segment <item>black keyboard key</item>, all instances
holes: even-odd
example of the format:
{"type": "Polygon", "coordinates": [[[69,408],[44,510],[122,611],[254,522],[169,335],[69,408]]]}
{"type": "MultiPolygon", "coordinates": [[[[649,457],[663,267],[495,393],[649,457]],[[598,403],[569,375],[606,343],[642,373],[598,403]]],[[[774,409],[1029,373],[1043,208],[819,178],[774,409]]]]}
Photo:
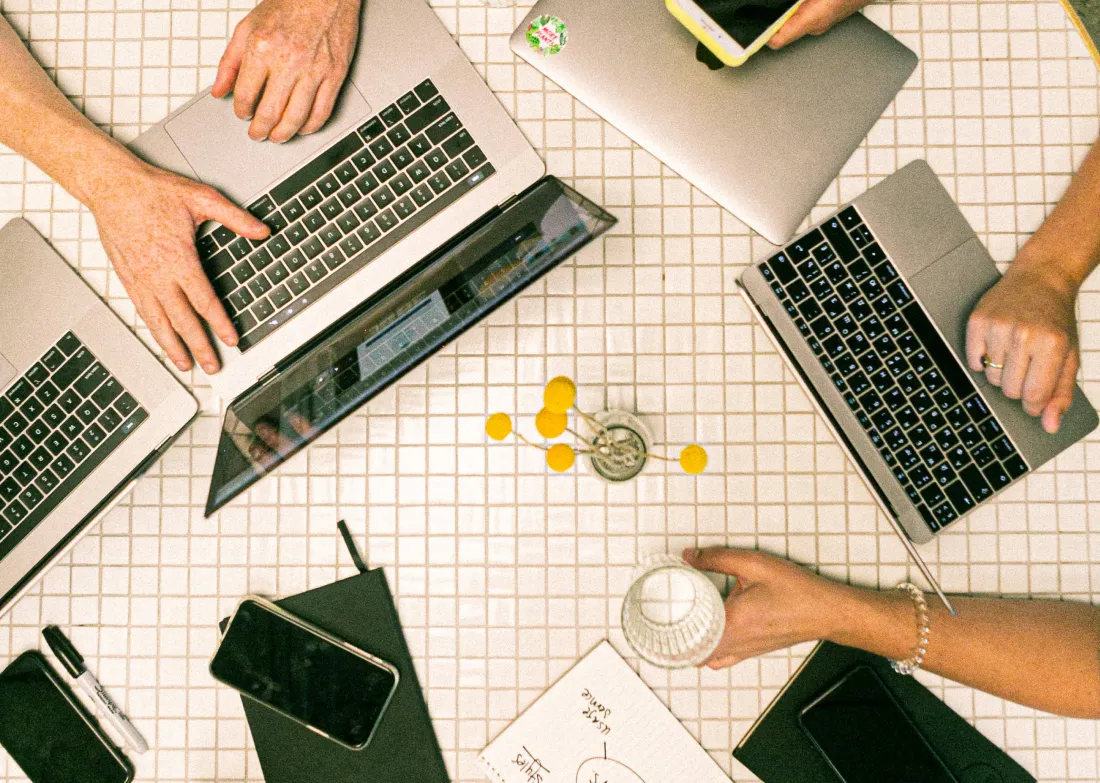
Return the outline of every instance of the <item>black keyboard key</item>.
{"type": "Polygon", "coordinates": [[[249,240],[243,237],[240,237],[229,245],[228,249],[233,258],[238,261],[246,257],[252,250],[252,246],[249,240]]]}
{"type": "Polygon", "coordinates": [[[400,147],[389,159],[397,169],[402,170],[408,167],[415,159],[415,155],[406,147],[400,147]]]}
{"type": "MultiPolygon", "coordinates": [[[[305,214],[308,209],[297,199],[292,199],[284,205],[282,211],[287,220],[291,222],[297,220],[305,214]]],[[[340,165],[343,167],[350,164],[345,163],[340,165]]],[[[317,195],[318,201],[320,200],[319,194],[317,195]]]]}
{"type": "Polygon", "coordinates": [[[814,259],[810,258],[796,265],[800,275],[807,283],[811,283],[822,274],[819,266],[814,259]]]}
{"type": "Polygon", "coordinates": [[[921,346],[917,340],[915,335],[910,332],[897,337],[898,346],[902,353],[908,356],[919,350],[921,346]]]}
{"type": "MultiPolygon", "coordinates": [[[[908,371],[900,376],[897,380],[898,385],[906,395],[911,395],[919,389],[921,389],[920,381],[912,371],[908,371]]],[[[931,399],[928,403],[931,404],[931,399]]]]}
{"type": "Polygon", "coordinates": [[[245,260],[232,269],[232,275],[238,284],[244,284],[255,275],[255,271],[247,260],[245,260]]]}
{"type": "MultiPolygon", "coordinates": [[[[291,242],[285,237],[280,235],[273,238],[266,244],[264,250],[268,251],[273,258],[278,258],[289,252],[292,246],[291,242]]],[[[263,268],[257,265],[255,268],[263,268]]]]}
{"type": "Polygon", "coordinates": [[[872,414],[880,409],[883,404],[881,399],[875,390],[871,390],[862,395],[859,399],[860,405],[868,414],[872,414]]]}
{"type": "MultiPolygon", "coordinates": [[[[845,354],[846,350],[844,343],[835,335],[831,335],[822,340],[822,347],[826,354],[831,358],[835,358],[845,354]]],[[[819,318],[819,321],[824,320],[819,318]]]]}
{"type": "Polygon", "coordinates": [[[799,303],[810,296],[810,292],[807,286],[800,280],[796,280],[787,287],[787,293],[795,304],[799,303]]]}
{"type": "Polygon", "coordinates": [[[981,444],[970,451],[971,457],[979,466],[983,468],[995,459],[993,452],[986,444],[981,444]]]}
{"type": "Polygon", "coordinates": [[[380,160],[390,154],[394,149],[393,144],[385,137],[380,137],[372,142],[368,145],[371,152],[376,158],[380,160]]]}
{"type": "Polygon", "coordinates": [[[14,439],[12,435],[5,430],[4,428],[0,427],[0,451],[8,447],[14,439]]]}
{"type": "Polygon", "coordinates": [[[436,148],[423,158],[423,162],[430,167],[433,172],[443,168],[447,163],[447,158],[440,148],[436,148]]]}
{"type": "Polygon", "coordinates": [[[358,179],[355,184],[363,196],[367,196],[377,188],[380,184],[376,176],[372,173],[368,172],[358,179]]]}
{"type": "Polygon", "coordinates": [[[438,144],[448,138],[455,133],[461,128],[461,124],[455,114],[451,113],[440,120],[436,122],[426,130],[426,134],[429,140],[434,144],[438,144]]]}
{"type": "Polygon", "coordinates": [[[962,482],[956,481],[946,487],[945,491],[952,505],[958,514],[962,516],[975,506],[976,502],[971,496],[962,482]]]}
{"type": "MultiPolygon", "coordinates": [[[[424,134],[420,134],[413,139],[408,145],[409,150],[417,157],[425,155],[432,147],[431,143],[424,134]]],[[[468,158],[471,153],[467,153],[468,158]]],[[[472,166],[475,164],[469,164],[472,166]]]]}
{"type": "Polygon", "coordinates": [[[93,424],[85,430],[82,437],[93,449],[99,445],[107,435],[97,424],[93,424]]]}
{"type": "Polygon", "coordinates": [[[839,284],[846,280],[848,276],[846,268],[838,261],[835,261],[824,267],[824,271],[827,278],[835,285],[839,284]]]}
{"type": "Polygon", "coordinates": [[[354,212],[350,210],[342,215],[337,219],[337,224],[343,233],[347,234],[353,231],[361,222],[354,212]]]}
{"type": "Polygon", "coordinates": [[[407,173],[414,183],[421,183],[431,175],[431,167],[425,161],[418,161],[408,168],[407,173]]]}
{"type": "Polygon", "coordinates": [[[885,261],[873,267],[873,271],[883,285],[886,286],[898,279],[898,274],[895,267],[888,261],[885,261]]]}
{"type": "Polygon", "coordinates": [[[101,364],[97,362],[82,374],[82,376],[75,382],[74,389],[79,392],[82,396],[87,397],[94,391],[110,376],[101,364]]]}
{"type": "Polygon", "coordinates": [[[397,100],[397,104],[402,111],[407,114],[419,107],[421,102],[414,92],[410,91],[397,100]]]}
{"type": "Polygon", "coordinates": [[[995,462],[983,468],[982,473],[994,493],[1011,483],[1012,479],[1006,470],[998,463],[995,462]]]}
{"type": "Polygon", "coordinates": [[[339,179],[333,174],[329,174],[317,182],[318,189],[323,197],[327,198],[333,196],[339,190],[341,185],[339,179]]]}
{"type": "Polygon", "coordinates": [[[373,222],[369,222],[359,228],[357,234],[364,244],[364,245],[368,245],[378,239],[381,235],[381,234],[373,222]]]}
{"type": "Polygon", "coordinates": [[[36,479],[35,484],[40,491],[46,496],[55,489],[59,483],[59,479],[48,469],[44,469],[42,473],[36,479]]]}
{"type": "Polygon", "coordinates": [[[962,481],[973,498],[980,502],[992,496],[994,490],[991,487],[985,476],[974,465],[968,465],[960,470],[959,474],[962,481]]]}
{"type": "Polygon", "coordinates": [[[365,199],[354,208],[354,212],[357,218],[361,221],[366,221],[378,213],[378,208],[369,199],[365,199]]]}
{"type": "Polygon", "coordinates": [[[848,305],[850,311],[857,321],[863,321],[873,314],[872,310],[866,299],[861,296],[853,301],[849,302],[848,305]]]}
{"type": "Polygon", "coordinates": [[[306,239],[310,232],[302,222],[296,222],[287,228],[283,235],[291,245],[297,245],[306,239]]]}
{"type": "Polygon", "coordinates": [[[372,199],[379,209],[386,207],[394,201],[396,197],[388,184],[373,194],[372,199]]]}
{"type": "MultiPolygon", "coordinates": [[[[862,252],[864,257],[873,265],[877,264],[886,258],[885,255],[881,249],[877,244],[870,244],[864,248],[862,252]]],[[[866,233],[865,236],[870,237],[870,233],[866,233]]]]}
{"type": "Polygon", "coordinates": [[[305,272],[299,272],[289,279],[287,284],[291,292],[296,296],[300,295],[308,289],[310,284],[304,273],[305,272]]]}
{"type": "Polygon", "coordinates": [[[112,409],[108,409],[101,415],[97,421],[98,425],[108,432],[113,432],[122,422],[121,416],[112,409]]]}
{"type": "MultiPolygon", "coordinates": [[[[248,289],[253,298],[257,299],[263,296],[271,289],[272,285],[267,275],[260,275],[249,282],[248,289]]],[[[281,263],[276,266],[286,268],[281,263]]]]}
{"type": "Polygon", "coordinates": [[[129,393],[125,393],[115,401],[114,407],[123,417],[127,417],[137,409],[137,403],[129,393]]]}
{"type": "Polygon", "coordinates": [[[321,261],[326,265],[329,270],[333,270],[345,262],[346,258],[342,252],[336,247],[327,252],[321,257],[321,261]]]}
{"type": "Polygon", "coordinates": [[[363,249],[363,244],[357,235],[349,233],[339,244],[340,250],[348,257],[352,257],[363,249]]]}
{"type": "MultiPolygon", "coordinates": [[[[247,308],[254,300],[255,296],[250,292],[249,288],[241,288],[230,295],[229,302],[232,306],[235,312],[240,312],[247,308]]],[[[258,280],[258,277],[253,280],[258,280]]]]}
{"type": "MultiPolygon", "coordinates": [[[[56,371],[60,366],[64,364],[65,358],[65,354],[55,347],[50,349],[41,360],[47,369],[52,372],[56,371]]],[[[0,420],[5,415],[0,408],[0,420]]]]}
{"type": "Polygon", "coordinates": [[[349,208],[359,200],[360,194],[354,185],[350,185],[337,193],[337,201],[345,208],[349,208]]]}
{"type": "Polygon", "coordinates": [[[9,433],[16,436],[25,431],[29,423],[21,413],[16,412],[9,416],[4,423],[9,433]]]}
{"type": "Polygon", "coordinates": [[[943,389],[947,389],[944,385],[945,381],[937,369],[932,369],[922,374],[921,379],[928,391],[932,392],[935,400],[935,393],[943,389]]]}
{"type": "Polygon", "coordinates": [[[943,490],[939,484],[933,482],[925,486],[920,493],[922,499],[930,506],[934,506],[944,501],[946,497],[943,490]]]}
{"type": "Polygon", "coordinates": [[[807,321],[811,321],[822,314],[822,310],[815,300],[808,298],[798,305],[798,310],[807,321]]]}
{"type": "Polygon", "coordinates": [[[263,221],[270,229],[270,236],[276,235],[285,230],[288,224],[288,220],[283,216],[281,212],[275,212],[263,221]]]}
{"type": "Polygon", "coordinates": [[[413,136],[425,129],[452,109],[441,95],[437,95],[420,108],[408,115],[405,121],[405,126],[413,136]]]}
{"type": "Polygon", "coordinates": [[[16,525],[28,516],[29,512],[23,507],[19,501],[14,501],[3,511],[7,522],[12,525],[16,525]]]}
{"type": "Polygon", "coordinates": [[[78,436],[84,430],[84,425],[77,417],[73,416],[65,421],[61,426],[61,432],[70,440],[78,436]]]}
{"type": "Polygon", "coordinates": [[[946,420],[940,412],[936,409],[932,409],[923,415],[922,420],[924,424],[930,432],[934,433],[946,426],[946,420]]]}
{"type": "Polygon", "coordinates": [[[37,444],[41,443],[49,434],[51,430],[43,421],[36,421],[30,425],[27,431],[27,435],[33,442],[37,444]]]}
{"type": "Polygon", "coordinates": [[[396,104],[392,104],[382,110],[378,115],[389,128],[401,121],[402,117],[402,113],[396,104]]]}
{"type": "Polygon", "coordinates": [[[848,386],[857,397],[870,390],[870,382],[861,372],[857,372],[848,378],[848,386]]]}
{"type": "MultiPolygon", "coordinates": [[[[19,379],[8,391],[6,395],[12,405],[20,405],[28,399],[33,392],[33,388],[29,382],[24,379],[19,379]]],[[[89,352],[82,348],[82,352],[90,357],[89,352]]],[[[74,379],[70,379],[63,385],[67,386],[74,379]]],[[[84,368],[80,368],[82,373],[84,368]]]]}
{"type": "Polygon", "coordinates": [[[902,312],[924,348],[939,359],[937,363],[946,381],[960,398],[964,398],[973,393],[974,386],[955,357],[918,304],[914,302],[905,307],[902,312]]]}
{"type": "Polygon", "coordinates": [[[305,273],[314,284],[327,275],[328,271],[325,266],[321,261],[317,261],[306,268],[305,273]]]}
{"type": "Polygon", "coordinates": [[[21,488],[18,482],[13,478],[8,478],[0,482],[0,499],[5,503],[9,503],[17,497],[21,488]]]}
{"type": "Polygon", "coordinates": [[[50,466],[50,470],[59,478],[64,479],[72,470],[76,466],[71,458],[65,455],[60,455],[50,466]]]}
{"type": "Polygon", "coordinates": [[[900,353],[895,353],[885,360],[886,367],[895,378],[903,375],[909,371],[909,365],[900,353]]]}
{"type": "Polygon", "coordinates": [[[270,296],[270,300],[276,309],[283,307],[291,301],[292,296],[284,284],[274,288],[270,296]]]}
{"type": "MultiPolygon", "coordinates": [[[[455,158],[463,153],[473,145],[474,141],[467,130],[463,129],[446,141],[442,146],[445,153],[451,158],[455,158]]],[[[480,163],[471,164],[467,164],[474,167],[480,165],[480,163]]]]}
{"type": "Polygon", "coordinates": [[[878,356],[885,359],[895,352],[896,345],[889,335],[880,333],[873,341],[873,346],[878,356]]]}
{"type": "Polygon", "coordinates": [[[338,242],[342,238],[342,234],[339,228],[335,223],[331,225],[327,226],[318,234],[326,247],[330,247],[338,242]]]}
{"type": "Polygon", "coordinates": [[[913,301],[912,295],[901,280],[897,280],[890,284],[887,290],[895,305],[899,308],[903,308],[913,301]]]}
{"type": "Polygon", "coordinates": [[[397,225],[399,221],[390,209],[387,209],[383,211],[376,217],[375,222],[379,229],[383,231],[388,231],[397,225]]]}
{"type": "Polygon", "coordinates": [[[39,447],[29,456],[28,461],[35,469],[36,473],[46,468],[53,459],[53,457],[45,447],[39,447]]]}
{"type": "Polygon", "coordinates": [[[933,402],[930,396],[922,390],[911,397],[910,401],[918,414],[923,414],[933,407],[933,402]]]}
{"type": "Polygon", "coordinates": [[[905,430],[909,430],[919,422],[919,418],[911,405],[906,405],[897,410],[895,415],[899,423],[905,430]]]}
{"type": "Polygon", "coordinates": [[[466,177],[469,172],[469,168],[460,160],[454,160],[445,167],[445,171],[454,181],[458,181],[466,177]]]}
{"type": "MultiPolygon", "coordinates": [[[[934,482],[932,475],[924,465],[916,464],[909,473],[909,478],[916,487],[921,488],[925,487],[934,482]]],[[[906,459],[911,464],[919,460],[915,452],[910,449],[906,459]]]]}
{"type": "Polygon", "coordinates": [[[964,406],[970,415],[972,420],[976,423],[980,423],[990,415],[989,409],[984,402],[979,396],[975,395],[964,402],[964,406]]]}
{"type": "Polygon", "coordinates": [[[36,363],[26,372],[25,376],[35,387],[39,386],[45,382],[49,377],[49,371],[40,363],[36,363]]]}
{"type": "Polygon", "coordinates": [[[45,407],[36,397],[31,397],[20,408],[21,413],[26,417],[28,421],[32,421],[38,417],[43,411],[45,407]]]}
{"type": "Polygon", "coordinates": [[[281,205],[310,185],[362,147],[364,142],[357,133],[353,132],[339,142],[320,154],[304,167],[293,174],[271,190],[271,195],[277,204],[281,205]]]}
{"type": "Polygon", "coordinates": [[[859,252],[849,238],[839,215],[821,225],[822,230],[842,261],[849,262],[858,257],[859,252]]]}
{"type": "Polygon", "coordinates": [[[37,470],[28,461],[20,464],[15,470],[13,475],[22,487],[25,487],[32,483],[37,474],[37,470]]]}
{"type": "Polygon", "coordinates": [[[837,285],[836,291],[846,303],[851,301],[859,296],[859,290],[851,280],[847,280],[837,285]]]}
{"type": "Polygon", "coordinates": [[[424,81],[414,89],[416,96],[422,101],[426,101],[438,94],[438,91],[430,79],[424,81]]]}
{"type": "Polygon", "coordinates": [[[887,370],[883,369],[871,376],[871,382],[880,394],[884,394],[894,386],[892,377],[887,370]]]}
{"type": "Polygon", "coordinates": [[[930,443],[931,439],[931,435],[923,425],[918,425],[908,432],[908,436],[911,442],[916,448],[921,449],[930,443]]]}
{"type": "Polygon", "coordinates": [[[421,184],[412,191],[411,196],[418,206],[422,207],[432,200],[436,196],[429,186],[425,184],[421,184]]]}
{"type": "MultiPolygon", "coordinates": [[[[284,262],[288,270],[292,271],[296,271],[305,265],[308,262],[307,253],[302,251],[309,249],[304,247],[294,251],[286,257],[284,262]]],[[[323,243],[319,237],[315,237],[317,245],[322,246],[317,250],[323,249],[323,243]]]]}
{"type": "MultiPolygon", "coordinates": [[[[333,172],[341,184],[346,185],[358,176],[358,170],[351,160],[346,160],[338,165],[333,172]]],[[[295,219],[288,214],[287,217],[290,219],[295,219]]]]}
{"type": "Polygon", "coordinates": [[[317,209],[307,215],[305,219],[302,221],[306,228],[311,232],[315,232],[321,228],[327,221],[325,216],[321,209],[317,209]]]}
{"type": "Polygon", "coordinates": [[[857,260],[849,266],[849,272],[853,278],[857,283],[861,282],[871,276],[871,270],[867,263],[862,260],[857,260]]]}
{"type": "Polygon", "coordinates": [[[1007,438],[1003,436],[992,443],[992,449],[996,456],[1002,459],[1006,459],[1016,453],[1014,448],[1007,438]]]}
{"type": "Polygon", "coordinates": [[[326,222],[333,220],[344,210],[345,206],[341,201],[336,198],[332,198],[325,202],[322,206],[320,211],[326,222]]]}
{"type": "Polygon", "coordinates": [[[377,161],[366,147],[360,150],[350,159],[360,173],[364,172],[373,165],[377,161]]]}
{"type": "Polygon", "coordinates": [[[26,509],[31,510],[41,502],[44,496],[35,486],[27,486],[19,496],[19,501],[26,509]]]}
{"type": "Polygon", "coordinates": [[[885,407],[871,415],[871,419],[877,429],[884,432],[895,427],[896,422],[891,412],[885,407]]]}
{"type": "MultiPolygon", "coordinates": [[[[850,354],[845,351],[838,355],[834,360],[837,369],[845,376],[852,375],[858,368],[858,364],[854,358],[850,354]]],[[[840,344],[839,339],[835,337],[831,338],[840,344]]]]}
{"type": "Polygon", "coordinates": [[[76,410],[76,415],[86,424],[92,423],[99,414],[99,408],[92,401],[86,401],[76,410]]]}
{"type": "Polygon", "coordinates": [[[66,356],[70,356],[82,346],[79,340],[72,332],[67,332],[59,341],[56,347],[60,349],[66,356]]]}
{"type": "Polygon", "coordinates": [[[449,187],[451,183],[445,172],[440,171],[434,174],[428,181],[428,183],[437,194],[441,193],[449,187]]]}
{"type": "Polygon", "coordinates": [[[20,459],[10,450],[6,450],[0,453],[0,476],[6,476],[10,474],[19,463],[20,459]]]}
{"type": "Polygon", "coordinates": [[[74,462],[79,463],[85,459],[91,451],[81,438],[76,438],[69,446],[66,450],[66,455],[71,458],[74,462]]]}
{"type": "Polygon", "coordinates": [[[956,446],[946,450],[947,458],[954,469],[960,470],[966,466],[971,464],[971,460],[966,449],[960,446],[956,446]]]}
{"type": "Polygon", "coordinates": [[[905,447],[898,451],[896,455],[901,466],[906,469],[914,468],[920,461],[920,457],[916,449],[909,447],[905,447]]]}
{"type": "Polygon", "coordinates": [[[413,188],[413,182],[404,174],[400,174],[392,180],[387,187],[392,188],[393,192],[398,196],[402,196],[413,188]]]}
{"type": "Polygon", "coordinates": [[[378,117],[374,117],[358,129],[363,139],[368,142],[372,141],[382,135],[386,132],[386,127],[382,120],[378,117]]]}
{"type": "Polygon", "coordinates": [[[965,427],[969,425],[969,417],[960,405],[957,405],[948,411],[945,415],[950,425],[957,429],[965,427]]]}
{"type": "Polygon", "coordinates": [[[954,470],[948,462],[944,461],[936,465],[931,471],[934,478],[941,487],[946,487],[958,477],[954,470]]]}
{"type": "Polygon", "coordinates": [[[242,335],[246,334],[254,328],[259,323],[249,310],[248,312],[242,312],[232,319],[234,326],[237,331],[238,335],[242,335]]]}
{"type": "Polygon", "coordinates": [[[1019,455],[1014,455],[1003,462],[1006,469],[1013,479],[1018,478],[1028,472],[1028,466],[1019,455]]]}
{"type": "Polygon", "coordinates": [[[280,262],[269,269],[267,273],[267,277],[269,284],[265,290],[265,293],[275,286],[281,283],[289,277],[290,273],[284,263],[280,262]]]}
{"type": "Polygon", "coordinates": [[[888,296],[885,293],[877,298],[872,302],[872,306],[876,313],[884,320],[896,312],[895,306],[888,296]]]}

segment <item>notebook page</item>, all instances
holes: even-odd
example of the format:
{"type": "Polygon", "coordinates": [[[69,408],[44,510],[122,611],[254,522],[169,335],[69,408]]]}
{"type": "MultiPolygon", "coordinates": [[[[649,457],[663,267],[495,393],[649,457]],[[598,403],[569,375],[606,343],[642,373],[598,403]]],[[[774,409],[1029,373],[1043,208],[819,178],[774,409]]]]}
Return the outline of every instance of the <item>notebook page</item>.
{"type": "Polygon", "coordinates": [[[564,675],[482,752],[478,759],[494,783],[714,783],[730,783],[720,768],[605,640],[564,675]]]}

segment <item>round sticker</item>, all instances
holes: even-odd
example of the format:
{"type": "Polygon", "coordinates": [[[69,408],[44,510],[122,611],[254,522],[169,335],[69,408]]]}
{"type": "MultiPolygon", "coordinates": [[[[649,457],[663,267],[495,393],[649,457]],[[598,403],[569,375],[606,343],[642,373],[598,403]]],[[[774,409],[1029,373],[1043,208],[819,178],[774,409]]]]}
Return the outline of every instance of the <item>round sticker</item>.
{"type": "Polygon", "coordinates": [[[527,30],[526,39],[531,48],[535,51],[546,56],[558,54],[567,44],[567,29],[565,23],[557,16],[543,15],[533,20],[527,30]]]}

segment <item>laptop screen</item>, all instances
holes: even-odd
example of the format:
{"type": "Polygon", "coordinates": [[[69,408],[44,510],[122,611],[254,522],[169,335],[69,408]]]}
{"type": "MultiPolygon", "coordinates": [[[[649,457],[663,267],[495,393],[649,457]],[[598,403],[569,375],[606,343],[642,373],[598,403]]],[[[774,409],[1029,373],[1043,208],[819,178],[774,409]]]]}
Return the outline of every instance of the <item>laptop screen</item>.
{"type": "Polygon", "coordinates": [[[287,360],[272,376],[232,402],[224,419],[206,511],[209,516],[509,299],[611,227],[615,218],[559,181],[548,176],[508,205],[489,214],[462,236],[418,264],[287,360]]]}

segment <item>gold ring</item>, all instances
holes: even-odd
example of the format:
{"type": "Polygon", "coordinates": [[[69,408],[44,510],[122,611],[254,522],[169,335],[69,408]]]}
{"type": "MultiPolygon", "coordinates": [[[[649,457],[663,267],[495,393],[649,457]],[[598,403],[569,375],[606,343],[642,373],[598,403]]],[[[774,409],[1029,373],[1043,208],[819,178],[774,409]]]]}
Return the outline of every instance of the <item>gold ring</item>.
{"type": "Polygon", "coordinates": [[[983,355],[981,360],[984,367],[994,369],[1003,370],[1004,365],[993,362],[988,357],[983,355]]]}

